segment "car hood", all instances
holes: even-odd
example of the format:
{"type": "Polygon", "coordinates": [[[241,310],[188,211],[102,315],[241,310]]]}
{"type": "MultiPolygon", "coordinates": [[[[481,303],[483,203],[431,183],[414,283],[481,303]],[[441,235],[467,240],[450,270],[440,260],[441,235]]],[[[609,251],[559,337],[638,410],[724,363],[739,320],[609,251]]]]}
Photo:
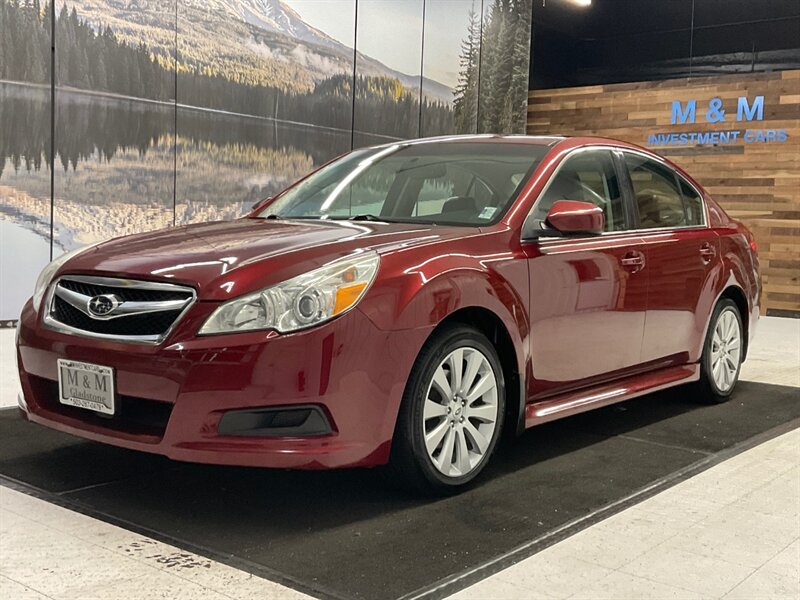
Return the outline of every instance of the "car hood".
{"type": "Polygon", "coordinates": [[[270,220],[246,218],[233,221],[190,225],[118,238],[99,244],[67,261],[59,273],[90,274],[168,281],[196,287],[201,300],[223,300],[279,282],[358,250],[373,250],[383,253],[414,245],[430,243],[477,233],[475,228],[433,226],[424,224],[307,220],[270,220]]]}

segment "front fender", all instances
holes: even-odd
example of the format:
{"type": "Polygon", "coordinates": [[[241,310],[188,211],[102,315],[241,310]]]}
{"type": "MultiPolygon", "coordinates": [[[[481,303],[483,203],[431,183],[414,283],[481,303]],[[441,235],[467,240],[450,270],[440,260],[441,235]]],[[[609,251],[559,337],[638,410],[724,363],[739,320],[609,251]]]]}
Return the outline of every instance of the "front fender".
{"type": "Polygon", "coordinates": [[[386,330],[433,329],[454,313],[462,309],[477,308],[490,311],[502,322],[512,341],[517,359],[516,370],[524,380],[529,362],[529,300],[528,269],[524,256],[509,252],[481,255],[477,253],[444,253],[421,261],[411,266],[395,257],[389,257],[382,262],[380,280],[358,307],[380,328],[386,330]]]}
{"type": "Polygon", "coordinates": [[[519,342],[528,333],[528,270],[523,256],[515,256],[512,251],[501,254],[478,256],[452,253],[435,256],[410,267],[401,265],[397,259],[385,258],[381,266],[381,280],[361,303],[360,308],[378,327],[388,330],[397,330],[436,326],[455,311],[464,308],[478,307],[491,311],[502,320],[515,342],[519,342]]]}

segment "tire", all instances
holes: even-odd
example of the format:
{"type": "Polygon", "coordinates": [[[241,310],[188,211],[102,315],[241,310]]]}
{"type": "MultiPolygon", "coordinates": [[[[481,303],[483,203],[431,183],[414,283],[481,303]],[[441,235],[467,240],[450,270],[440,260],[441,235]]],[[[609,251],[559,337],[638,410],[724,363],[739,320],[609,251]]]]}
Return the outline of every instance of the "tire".
{"type": "Polygon", "coordinates": [[[393,484],[416,493],[441,495],[461,491],[480,474],[493,454],[501,434],[505,409],[505,384],[500,360],[491,342],[476,329],[463,325],[446,325],[434,333],[421,350],[407,383],[397,421],[390,460],[387,471],[393,484]],[[460,373],[454,365],[461,365],[460,373]]]}
{"type": "Polygon", "coordinates": [[[745,337],[741,315],[736,304],[728,298],[723,298],[715,306],[706,337],[700,364],[700,379],[696,386],[700,400],[706,403],[722,403],[729,399],[737,383],[744,355],[745,337]]]}

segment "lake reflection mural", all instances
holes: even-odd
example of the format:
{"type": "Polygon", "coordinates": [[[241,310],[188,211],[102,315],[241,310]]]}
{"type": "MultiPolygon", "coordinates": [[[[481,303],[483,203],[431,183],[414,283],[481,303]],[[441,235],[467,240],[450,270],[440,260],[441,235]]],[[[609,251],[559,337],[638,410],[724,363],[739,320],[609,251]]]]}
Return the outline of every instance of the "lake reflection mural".
{"type": "Polygon", "coordinates": [[[24,302],[31,294],[39,271],[49,262],[51,254],[51,202],[52,192],[50,182],[51,151],[50,58],[50,9],[37,3],[12,3],[0,0],[0,325],[16,319],[24,302]]]}
{"type": "MultiPolygon", "coordinates": [[[[487,92],[477,86],[481,32],[499,30],[499,15],[520,14],[518,22],[530,21],[530,0],[326,0],[156,0],[125,2],[103,0],[45,3],[32,0],[0,0],[0,221],[4,254],[0,263],[0,320],[15,320],[25,299],[31,294],[36,274],[53,255],[107,238],[188,223],[235,218],[322,163],[354,147],[414,137],[478,131],[477,97],[487,92]],[[50,112],[50,26],[55,25],[55,111],[50,112]],[[22,243],[27,250],[24,265],[9,254],[12,241],[16,252],[22,243]],[[398,22],[411,34],[398,37],[398,22]]],[[[507,93],[504,108],[492,112],[497,130],[509,131],[507,93]]],[[[528,53],[514,57],[512,70],[528,72],[528,53]]]]}

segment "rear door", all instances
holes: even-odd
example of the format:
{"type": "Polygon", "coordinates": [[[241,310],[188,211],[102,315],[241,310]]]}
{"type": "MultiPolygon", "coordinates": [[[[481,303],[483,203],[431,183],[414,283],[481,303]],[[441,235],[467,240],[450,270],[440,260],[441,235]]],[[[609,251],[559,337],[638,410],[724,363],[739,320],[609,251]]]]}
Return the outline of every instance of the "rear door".
{"type": "Polygon", "coordinates": [[[567,156],[559,166],[526,220],[524,232],[534,232],[541,229],[551,206],[558,200],[579,200],[593,203],[604,209],[605,231],[602,235],[584,235],[565,237],[543,237],[524,244],[530,272],[532,381],[528,391],[532,400],[622,376],[636,368],[641,362],[640,350],[644,329],[648,273],[645,265],[643,240],[629,228],[631,218],[625,205],[618,171],[610,149],[581,149],[567,156]]]}
{"type": "Polygon", "coordinates": [[[622,162],[627,170],[629,190],[632,197],[637,229],[644,241],[644,249],[649,279],[646,316],[642,349],[642,362],[655,362],[660,366],[683,364],[695,359],[690,355],[703,335],[713,302],[713,279],[719,260],[719,245],[717,236],[707,225],[703,201],[697,190],[668,165],[645,155],[629,151],[622,151],[622,162]]]}

